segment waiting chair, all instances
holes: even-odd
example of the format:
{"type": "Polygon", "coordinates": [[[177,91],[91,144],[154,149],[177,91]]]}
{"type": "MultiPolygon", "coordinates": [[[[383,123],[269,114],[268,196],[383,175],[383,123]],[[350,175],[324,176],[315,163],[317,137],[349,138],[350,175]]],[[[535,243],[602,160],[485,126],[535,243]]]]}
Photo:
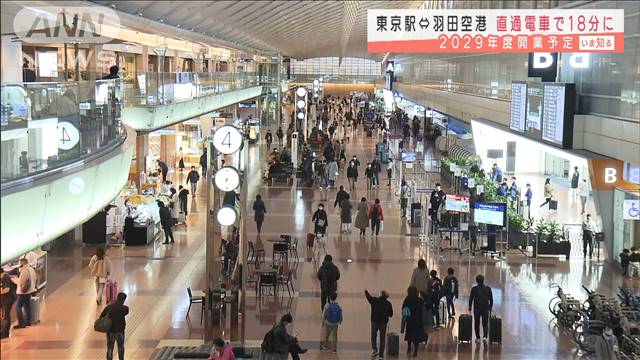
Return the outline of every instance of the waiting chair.
{"type": "Polygon", "coordinates": [[[272,266],[278,266],[283,265],[288,267],[289,244],[285,243],[273,243],[273,247],[272,266]]]}
{"type": "Polygon", "coordinates": [[[187,320],[189,317],[190,311],[192,304],[201,304],[201,324],[204,317],[204,304],[205,300],[204,296],[193,296],[192,291],[190,287],[187,287],[187,290],[189,298],[189,304],[188,311],[186,316],[187,320]]]}
{"type": "Polygon", "coordinates": [[[257,249],[252,241],[248,241],[248,243],[247,262],[250,263],[254,261],[258,261],[255,259],[260,256],[261,255],[263,259],[265,256],[265,250],[261,248],[257,249]]]}
{"type": "Polygon", "coordinates": [[[293,270],[288,270],[286,274],[284,275],[280,275],[277,280],[279,285],[280,284],[285,285],[288,291],[290,298],[294,293],[295,295],[295,291],[292,282],[293,270]]]}
{"type": "Polygon", "coordinates": [[[272,288],[273,290],[273,295],[277,297],[277,286],[278,282],[277,279],[277,275],[274,273],[262,273],[260,276],[259,280],[258,289],[258,297],[261,297],[263,288],[272,288]]]}
{"type": "Polygon", "coordinates": [[[289,251],[293,259],[294,257],[297,263],[299,261],[298,248],[298,238],[294,238],[292,243],[289,246],[289,251]]]}

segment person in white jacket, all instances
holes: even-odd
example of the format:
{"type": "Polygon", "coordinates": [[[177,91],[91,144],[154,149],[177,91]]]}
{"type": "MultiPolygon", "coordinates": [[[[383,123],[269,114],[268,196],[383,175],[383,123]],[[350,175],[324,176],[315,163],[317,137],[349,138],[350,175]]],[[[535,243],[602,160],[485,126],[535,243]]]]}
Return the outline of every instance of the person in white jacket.
{"type": "Polygon", "coordinates": [[[22,328],[30,325],[31,304],[31,297],[36,291],[36,272],[29,264],[27,258],[20,258],[20,272],[18,277],[13,277],[12,281],[17,285],[17,289],[16,293],[18,298],[16,305],[16,310],[18,321],[18,325],[14,326],[15,329],[22,328]]]}
{"type": "Polygon", "coordinates": [[[94,278],[96,290],[96,299],[97,305],[101,305],[105,286],[107,279],[111,272],[111,263],[110,259],[106,256],[105,251],[103,247],[99,247],[96,249],[96,253],[90,260],[89,267],[91,274],[94,278]]]}
{"type": "Polygon", "coordinates": [[[584,180],[579,184],[578,189],[579,194],[581,202],[581,214],[583,215],[585,212],[585,208],[586,204],[589,194],[589,189],[588,184],[586,179],[582,179],[584,180]]]}

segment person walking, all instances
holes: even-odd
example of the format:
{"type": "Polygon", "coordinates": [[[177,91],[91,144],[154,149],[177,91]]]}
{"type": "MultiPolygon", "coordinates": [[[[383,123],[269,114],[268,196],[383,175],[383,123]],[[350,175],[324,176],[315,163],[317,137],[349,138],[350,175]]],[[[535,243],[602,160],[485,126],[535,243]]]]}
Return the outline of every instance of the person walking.
{"type": "Polygon", "coordinates": [[[545,202],[540,205],[540,207],[542,207],[550,202],[553,198],[554,194],[554,190],[550,182],[551,178],[546,178],[544,186],[544,196],[546,200],[545,202]]]}
{"type": "Polygon", "coordinates": [[[343,320],[342,309],[337,302],[337,295],[334,291],[329,297],[329,302],[325,305],[323,313],[323,318],[325,330],[325,335],[324,342],[321,346],[321,350],[329,349],[329,338],[332,337],[333,347],[333,352],[337,353],[337,346],[338,328],[343,320]]]}
{"type": "Polygon", "coordinates": [[[371,163],[367,163],[367,166],[365,170],[365,175],[367,179],[367,190],[371,190],[373,188],[375,179],[374,178],[374,171],[372,167],[371,163]]]}
{"type": "Polygon", "coordinates": [[[354,226],[360,230],[360,237],[364,237],[366,229],[369,224],[369,219],[368,215],[369,211],[369,207],[366,198],[362,197],[360,202],[357,208],[357,213],[354,226]]]}
{"type": "Polygon", "coordinates": [[[587,214],[585,219],[582,223],[582,227],[583,253],[585,260],[588,254],[590,260],[592,258],[593,248],[593,237],[596,231],[596,226],[592,219],[590,214],[587,214]],[[588,252],[586,251],[588,246],[588,252]]]}
{"type": "Polygon", "coordinates": [[[530,208],[532,200],[533,195],[532,191],[531,186],[528,182],[526,185],[526,190],[525,195],[527,210],[527,216],[530,216],[530,208]]]}
{"type": "Polygon", "coordinates": [[[283,146],[284,131],[283,133],[282,127],[278,127],[278,130],[276,131],[276,135],[278,139],[279,143],[279,145],[283,146]]]}
{"type": "Polygon", "coordinates": [[[260,235],[263,222],[265,218],[265,214],[267,213],[265,205],[260,194],[257,194],[254,202],[252,208],[254,211],[254,219],[256,223],[257,227],[257,231],[258,235],[260,235]]]}
{"type": "Polygon", "coordinates": [[[424,302],[419,296],[416,287],[410,286],[407,290],[407,295],[403,301],[402,306],[402,312],[401,333],[405,333],[404,339],[407,343],[407,354],[411,354],[413,349],[412,357],[417,357],[418,349],[418,345],[426,340],[426,335],[423,323],[423,318],[422,314],[424,307],[424,302]]]}
{"type": "Polygon", "coordinates": [[[457,299],[459,295],[459,284],[458,280],[454,275],[454,269],[450,267],[447,270],[447,275],[443,282],[443,293],[446,299],[447,307],[447,311],[449,318],[455,318],[455,312],[454,299],[457,299]]]}
{"type": "Polygon", "coordinates": [[[388,293],[384,290],[381,291],[379,297],[373,297],[365,288],[364,292],[367,300],[371,308],[371,313],[370,317],[371,323],[371,335],[372,357],[378,356],[381,360],[384,356],[385,346],[387,325],[390,318],[393,317],[393,309],[392,305],[388,300],[388,293]],[[379,347],[377,346],[378,342],[378,333],[379,335],[379,347]]]}
{"type": "Polygon", "coordinates": [[[588,185],[587,180],[586,178],[583,178],[582,182],[580,182],[578,190],[581,202],[581,214],[582,216],[585,212],[586,203],[588,199],[589,195],[589,189],[588,185]]]}
{"type": "Polygon", "coordinates": [[[107,360],[113,360],[113,355],[114,346],[117,342],[118,352],[118,358],[121,360],[125,360],[125,332],[126,322],[125,318],[129,313],[129,307],[123,304],[128,296],[125,293],[121,292],[117,296],[116,301],[107,306],[101,313],[100,317],[109,317],[112,323],[110,328],[106,334],[107,340],[107,352],[106,356],[107,360]]]}
{"type": "Polygon", "coordinates": [[[12,280],[17,286],[16,292],[17,296],[16,310],[18,322],[19,323],[12,328],[17,329],[24,328],[30,325],[31,303],[31,297],[37,291],[36,284],[37,275],[35,271],[29,264],[28,260],[24,257],[19,260],[20,267],[19,268],[19,276],[11,278],[12,280]]]}
{"type": "Polygon", "coordinates": [[[342,200],[349,198],[349,194],[344,190],[344,186],[340,186],[339,189],[340,190],[336,193],[336,197],[334,203],[334,208],[342,204],[342,200]]]}
{"type": "Polygon", "coordinates": [[[429,280],[429,270],[424,259],[419,259],[416,267],[413,271],[410,282],[410,286],[416,287],[417,291],[420,293],[427,293],[427,291],[429,280]]]}
{"type": "MultiPolygon", "coordinates": [[[[203,148],[203,152],[201,156],[200,155],[199,163],[201,167],[202,171],[202,173],[205,178],[206,179],[208,159],[207,158],[207,147],[203,148]]],[[[195,196],[195,195],[196,194],[192,195],[195,196]]]]}
{"type": "Polygon", "coordinates": [[[476,343],[480,343],[481,339],[480,332],[480,322],[482,323],[483,333],[483,340],[486,347],[487,343],[489,315],[492,309],[493,303],[492,289],[488,286],[484,285],[484,276],[480,274],[476,276],[476,285],[472,287],[469,298],[468,310],[471,312],[473,306],[474,326],[476,338],[476,343]]]}
{"type": "Polygon", "coordinates": [[[314,224],[314,234],[320,237],[324,237],[326,235],[326,231],[328,226],[328,217],[326,212],[324,209],[323,203],[319,204],[317,209],[312,216],[312,221],[314,224]]]}
{"type": "Polygon", "coordinates": [[[371,207],[369,213],[369,218],[371,221],[372,233],[372,237],[375,233],[376,238],[378,236],[382,222],[384,219],[383,211],[378,198],[376,198],[373,205],[371,207]]]}
{"type": "Polygon", "coordinates": [[[408,204],[408,198],[410,194],[410,188],[404,179],[403,179],[401,183],[400,198],[401,212],[401,216],[402,218],[406,218],[406,212],[408,204]]]}
{"type": "Polygon", "coordinates": [[[347,193],[347,197],[342,200],[340,204],[340,208],[341,210],[340,214],[341,222],[341,232],[347,233],[351,233],[352,213],[352,209],[353,207],[349,196],[347,193]]]}
{"type": "Polygon", "coordinates": [[[577,198],[579,194],[580,174],[577,166],[574,166],[574,171],[572,175],[570,185],[571,185],[570,196],[573,200],[573,198],[577,198]]]}
{"type": "Polygon", "coordinates": [[[267,151],[269,151],[272,143],[273,141],[273,136],[270,129],[266,132],[265,138],[267,149],[267,151]]]}
{"type": "Polygon", "coordinates": [[[441,188],[441,184],[437,182],[435,188],[432,192],[430,196],[430,207],[429,212],[431,216],[433,223],[432,229],[436,229],[439,221],[438,214],[439,209],[441,205],[445,202],[446,198],[446,194],[444,192],[441,188]]]}
{"type": "Polygon", "coordinates": [[[12,281],[8,273],[0,266],[0,301],[2,308],[2,316],[0,322],[0,338],[3,339],[9,337],[12,320],[11,322],[11,312],[13,305],[16,300],[16,284],[12,281]]]}
{"type": "Polygon", "coordinates": [[[373,170],[374,186],[378,187],[380,183],[379,178],[380,180],[381,164],[377,154],[371,164],[373,170]]]}
{"type": "Polygon", "coordinates": [[[440,305],[440,299],[443,297],[442,282],[438,276],[436,270],[431,270],[427,288],[428,299],[431,301],[434,315],[435,315],[435,324],[434,328],[439,328],[441,321],[444,322],[444,319],[440,319],[440,311],[439,313],[440,305]]]}
{"type": "Polygon", "coordinates": [[[171,195],[170,200],[171,198],[170,204],[171,216],[173,220],[174,224],[177,224],[178,213],[180,212],[180,206],[179,202],[180,202],[176,189],[172,187],[170,190],[171,195]]]}
{"type": "Polygon", "coordinates": [[[357,180],[358,174],[358,170],[353,161],[351,161],[348,166],[346,172],[347,178],[349,182],[350,188],[351,191],[355,190],[355,185],[357,180]]]}
{"type": "Polygon", "coordinates": [[[334,159],[329,162],[328,169],[328,175],[329,183],[331,188],[335,188],[335,183],[337,179],[339,173],[339,169],[338,164],[335,159],[334,159]]]}
{"type": "Polygon", "coordinates": [[[340,278],[340,272],[336,265],[332,261],[332,256],[328,254],[324,257],[323,262],[317,273],[317,277],[320,281],[321,293],[321,310],[324,311],[325,305],[328,299],[331,294],[337,291],[337,282],[340,278]]]}
{"type": "Polygon", "coordinates": [[[284,360],[288,359],[288,354],[291,354],[292,360],[300,360],[299,354],[303,354],[307,352],[307,350],[300,347],[296,337],[289,335],[287,328],[293,321],[291,314],[284,314],[281,318],[278,324],[275,325],[273,329],[273,349],[265,349],[267,353],[272,353],[277,355],[279,360],[284,360]]]}
{"type": "Polygon", "coordinates": [[[200,179],[200,174],[196,171],[195,166],[192,166],[190,171],[187,176],[186,182],[187,184],[191,183],[191,191],[192,197],[196,197],[197,184],[200,179]]]}
{"type": "Polygon", "coordinates": [[[394,167],[394,160],[391,158],[390,157],[387,165],[387,169],[388,183],[388,187],[391,187],[391,184],[394,167]]]}
{"type": "Polygon", "coordinates": [[[90,272],[92,277],[94,277],[94,281],[96,289],[96,300],[98,306],[102,304],[103,295],[106,282],[111,273],[111,262],[108,256],[106,256],[105,249],[101,246],[96,248],[96,254],[90,259],[89,266],[90,272]]]}
{"type": "Polygon", "coordinates": [[[169,242],[174,243],[174,239],[172,231],[173,221],[170,211],[161,200],[157,202],[159,208],[160,222],[165,234],[165,240],[162,244],[168,244],[169,242]]]}

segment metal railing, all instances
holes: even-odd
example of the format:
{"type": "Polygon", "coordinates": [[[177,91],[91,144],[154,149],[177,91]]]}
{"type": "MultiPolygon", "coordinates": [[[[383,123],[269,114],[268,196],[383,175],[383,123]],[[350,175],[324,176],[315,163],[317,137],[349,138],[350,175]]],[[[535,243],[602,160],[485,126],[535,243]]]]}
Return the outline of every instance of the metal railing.
{"type": "Polygon", "coordinates": [[[0,178],[2,183],[40,173],[53,168],[63,167],[124,139],[126,135],[121,120],[122,81],[117,80],[106,80],[52,83],[1,83],[1,120],[0,124],[1,142],[1,151],[0,178]]]}
{"type": "Polygon", "coordinates": [[[507,101],[510,101],[511,97],[511,88],[507,89],[477,84],[469,84],[444,81],[430,81],[426,80],[418,83],[408,82],[398,82],[402,84],[417,86],[437,90],[450,92],[467,94],[477,96],[507,101]]]}

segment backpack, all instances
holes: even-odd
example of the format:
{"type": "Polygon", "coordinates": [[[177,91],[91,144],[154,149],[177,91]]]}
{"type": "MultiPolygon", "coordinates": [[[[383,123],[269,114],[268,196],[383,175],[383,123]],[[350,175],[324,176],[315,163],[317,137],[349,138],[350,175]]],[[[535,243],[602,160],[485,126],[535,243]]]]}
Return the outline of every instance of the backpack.
{"type": "Polygon", "coordinates": [[[378,220],[380,216],[380,214],[378,206],[373,206],[371,213],[371,219],[374,220],[378,220]]]}
{"type": "Polygon", "coordinates": [[[327,310],[326,315],[326,321],[333,324],[340,323],[342,320],[342,310],[340,306],[336,303],[330,303],[327,310]]]}
{"type": "Polygon", "coordinates": [[[273,353],[276,351],[275,340],[275,329],[277,325],[273,327],[265,334],[261,347],[262,351],[268,353],[273,353]]]}
{"type": "Polygon", "coordinates": [[[487,291],[492,291],[487,287],[483,285],[482,286],[478,286],[478,290],[479,289],[477,298],[476,303],[480,308],[484,309],[488,309],[489,307],[489,296],[487,295],[487,291]]]}
{"type": "Polygon", "coordinates": [[[434,280],[432,283],[431,290],[431,294],[432,298],[435,302],[439,301],[443,294],[442,291],[442,284],[440,280],[434,280]]]}
{"type": "Polygon", "coordinates": [[[445,294],[452,294],[453,292],[453,278],[448,276],[444,279],[443,286],[443,290],[445,294]]]}

